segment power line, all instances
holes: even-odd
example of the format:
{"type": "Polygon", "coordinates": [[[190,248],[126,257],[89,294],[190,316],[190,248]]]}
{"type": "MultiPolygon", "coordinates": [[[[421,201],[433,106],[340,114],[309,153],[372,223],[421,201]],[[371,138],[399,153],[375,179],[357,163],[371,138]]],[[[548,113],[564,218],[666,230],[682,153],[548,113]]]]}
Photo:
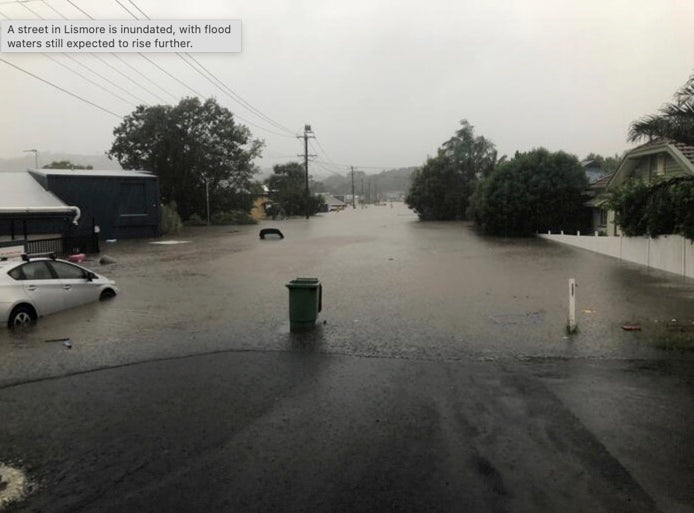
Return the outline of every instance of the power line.
{"type": "Polygon", "coordinates": [[[158,87],[161,91],[170,96],[175,100],[178,98],[173,94],[168,91],[155,82],[146,75],[133,66],[129,63],[123,59],[117,54],[112,54],[112,56],[117,59],[121,62],[126,66],[133,70],[133,71],[156,87],[158,87]]]}
{"type": "MultiPolygon", "coordinates": [[[[179,52],[178,56],[204,78],[230,96],[235,101],[252,113],[269,123],[274,127],[290,134],[286,137],[295,137],[295,132],[289,129],[265,114],[247,101],[227,85],[201,63],[193,56],[188,53],[184,54],[198,66],[197,68],[183,57],[179,52]]],[[[128,0],[145,18],[150,19],[148,15],[141,10],[133,0],[128,0]]],[[[114,0],[134,18],[138,18],[118,0],[114,0]]],[[[283,135],[276,133],[274,135],[283,135]]]]}
{"type": "Polygon", "coordinates": [[[41,0],[44,5],[45,5],[52,10],[57,14],[62,17],[62,18],[67,20],[67,17],[66,17],[59,12],[48,3],[47,0],[41,0]]]}
{"type": "MultiPolygon", "coordinates": [[[[90,68],[86,66],[65,52],[64,56],[81,66],[85,67],[89,71],[111,85],[131,96],[140,102],[147,104],[148,102],[127,90],[90,68]]],[[[69,71],[77,75],[118,98],[132,105],[130,101],[126,100],[99,84],[93,81],[71,68],[66,66],[45,52],[43,55],[49,58],[60,65],[64,67],[69,71]]],[[[92,54],[92,56],[106,65],[143,90],[164,102],[164,99],[133,80],[115,67],[104,60],[102,57],[92,54]]],[[[23,3],[20,4],[40,19],[45,20],[45,18],[38,13],[30,9],[23,3]]],[[[52,10],[64,18],[66,17],[55,9],[51,7],[52,10]]]]}
{"type": "Polygon", "coordinates": [[[222,87],[224,91],[232,97],[235,101],[243,106],[248,110],[255,114],[275,127],[288,133],[291,137],[295,137],[295,132],[287,128],[283,125],[277,122],[252,105],[235,92],[228,86],[204,66],[193,56],[188,53],[184,54],[194,62],[222,87]]]}
{"type": "Polygon", "coordinates": [[[94,20],[95,19],[88,14],[82,9],[75,4],[74,3],[72,0],[66,0],[66,1],[82,13],[90,19],[94,20]]]}
{"type": "MultiPolygon", "coordinates": [[[[135,106],[132,102],[113,92],[104,87],[98,83],[90,79],[90,78],[71,68],[54,57],[48,54],[44,54],[44,56],[49,58],[56,63],[90,83],[103,90],[124,102],[134,107],[135,106]]],[[[67,54],[64,56],[69,57],[67,54]]]]}
{"type": "Polygon", "coordinates": [[[145,18],[150,19],[135,3],[131,0],[129,0],[130,4],[142,14],[145,18]]]}
{"type": "Polygon", "coordinates": [[[111,111],[91,101],[84,98],[61,87],[28,71],[0,57],[0,61],[16,69],[59,90],[79,100],[95,107],[103,111],[119,118],[122,118],[122,116],[111,111]]]}
{"type": "MultiPolygon", "coordinates": [[[[162,97],[146,88],[140,84],[111,64],[107,62],[104,58],[96,54],[92,54],[93,57],[101,62],[132,83],[136,86],[139,87],[156,98],[165,103],[165,101],[162,97]]],[[[149,103],[144,100],[137,98],[144,103],[149,103]]]]}
{"type": "MultiPolygon", "coordinates": [[[[294,136],[287,135],[268,129],[257,124],[243,117],[238,114],[233,114],[238,118],[249,124],[267,132],[278,136],[283,137],[293,138],[294,136]]],[[[200,74],[206,79],[213,85],[219,88],[219,86],[213,82],[210,78],[201,73],[194,65],[184,58],[181,54],[177,54],[185,63],[200,74]]],[[[185,57],[190,57],[187,53],[185,57]]]]}
{"type": "Polygon", "coordinates": [[[137,16],[132,13],[129,9],[120,2],[120,0],[115,0],[120,6],[134,18],[137,19],[137,16]]]}
{"type": "MultiPolygon", "coordinates": [[[[405,166],[401,165],[393,166],[373,166],[361,165],[355,164],[355,168],[356,167],[367,169],[373,169],[385,171],[390,170],[403,169],[413,167],[418,167],[416,166],[405,166]]],[[[343,164],[333,163],[331,164],[348,167],[348,164],[343,164]]],[[[330,164],[330,162],[320,161],[315,162],[321,162],[325,164],[330,164]]]]}

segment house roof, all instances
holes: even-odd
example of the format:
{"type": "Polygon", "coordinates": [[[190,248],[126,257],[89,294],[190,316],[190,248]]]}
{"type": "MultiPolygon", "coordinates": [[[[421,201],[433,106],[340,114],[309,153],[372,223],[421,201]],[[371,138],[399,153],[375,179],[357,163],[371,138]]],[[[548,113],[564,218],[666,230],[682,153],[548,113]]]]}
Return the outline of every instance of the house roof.
{"type": "Polygon", "coordinates": [[[610,180],[613,174],[609,174],[601,177],[593,182],[589,184],[589,188],[592,189],[605,189],[610,180]]]}
{"type": "Polygon", "coordinates": [[[59,198],[49,191],[44,189],[28,172],[24,171],[13,172],[0,172],[0,207],[5,208],[18,208],[51,207],[62,208],[66,206],[59,198]]]}
{"type": "Polygon", "coordinates": [[[122,177],[131,178],[135,177],[144,178],[157,178],[154,174],[146,171],[136,170],[93,170],[71,169],[43,169],[30,169],[30,173],[41,176],[78,176],[101,177],[122,177]]]}
{"type": "Polygon", "coordinates": [[[612,188],[621,185],[628,177],[638,163],[638,159],[645,156],[661,153],[668,153],[675,161],[679,163],[686,172],[694,175],[694,146],[689,145],[666,138],[658,138],[636,147],[630,150],[626,153],[619,166],[608,182],[607,188],[612,188]]]}
{"type": "Polygon", "coordinates": [[[17,172],[0,172],[0,218],[19,219],[35,218],[39,217],[48,218],[73,218],[75,223],[79,217],[80,213],[79,208],[67,205],[52,193],[44,189],[27,171],[17,172]]]}
{"type": "Polygon", "coordinates": [[[328,193],[317,193],[323,197],[325,204],[329,205],[330,206],[344,206],[347,204],[346,203],[336,198],[330,194],[328,193]]]}

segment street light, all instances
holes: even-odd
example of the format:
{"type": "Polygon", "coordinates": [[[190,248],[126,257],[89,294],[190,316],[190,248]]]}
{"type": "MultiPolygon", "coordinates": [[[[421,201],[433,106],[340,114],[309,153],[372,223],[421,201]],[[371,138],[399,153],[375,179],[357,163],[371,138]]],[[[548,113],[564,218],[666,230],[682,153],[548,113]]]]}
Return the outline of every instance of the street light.
{"type": "Polygon", "coordinates": [[[33,152],[35,157],[35,168],[38,169],[38,153],[37,149],[29,149],[27,150],[22,151],[25,152],[33,152]]]}

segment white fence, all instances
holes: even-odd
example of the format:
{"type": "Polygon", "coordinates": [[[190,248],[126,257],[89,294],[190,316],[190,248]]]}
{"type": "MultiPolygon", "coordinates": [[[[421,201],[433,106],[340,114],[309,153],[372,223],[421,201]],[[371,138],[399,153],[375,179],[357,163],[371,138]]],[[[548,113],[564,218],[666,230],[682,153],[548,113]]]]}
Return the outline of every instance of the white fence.
{"type": "Polygon", "coordinates": [[[554,234],[538,234],[542,238],[566,244],[624,260],[688,277],[694,278],[694,242],[678,235],[659,236],[656,240],[649,237],[597,236],[554,234]]]}

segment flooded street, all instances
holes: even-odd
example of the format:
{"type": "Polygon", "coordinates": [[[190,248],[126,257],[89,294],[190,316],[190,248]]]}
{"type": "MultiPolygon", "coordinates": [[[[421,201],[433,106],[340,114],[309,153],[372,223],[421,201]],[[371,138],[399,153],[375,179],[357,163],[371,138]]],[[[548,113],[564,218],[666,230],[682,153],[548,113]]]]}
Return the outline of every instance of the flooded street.
{"type": "Polygon", "coordinates": [[[41,319],[35,328],[19,336],[0,331],[0,382],[156,358],[224,350],[306,350],[323,353],[429,359],[558,357],[565,358],[670,358],[667,346],[687,347],[694,331],[675,332],[667,325],[694,326],[694,281],[542,240],[480,237],[465,223],[421,223],[401,202],[393,205],[325,214],[309,220],[295,219],[238,227],[187,228],[179,234],[159,240],[184,242],[177,244],[154,244],[141,240],[119,241],[102,249],[118,263],[104,266],[88,261],[96,271],[116,280],[122,292],[116,299],[41,319]],[[324,303],[317,330],[309,335],[289,335],[287,282],[296,277],[319,277],[324,287],[324,303]],[[578,334],[567,338],[568,278],[576,278],[578,334]],[[286,238],[261,241],[257,234],[261,227],[279,227],[286,238]],[[69,355],[56,345],[43,341],[69,337],[74,347],[69,355]],[[620,328],[626,323],[639,325],[641,331],[626,332],[620,328]]]}
{"type": "Polygon", "coordinates": [[[121,291],[117,298],[44,318],[23,333],[0,332],[0,462],[26,475],[25,499],[8,506],[8,512],[211,511],[294,511],[665,512],[694,512],[694,359],[691,351],[694,308],[694,282],[544,240],[481,238],[466,223],[421,223],[403,204],[395,204],[249,226],[189,228],[163,239],[118,241],[102,248],[117,263],[102,266],[95,260],[85,265],[115,280],[121,291]],[[287,282],[297,277],[318,277],[323,285],[323,309],[314,332],[289,333],[287,282]],[[577,335],[567,336],[568,278],[577,279],[577,335]],[[260,241],[257,232],[264,227],[278,227],[286,238],[260,241]],[[640,326],[641,331],[623,331],[624,323],[640,326]],[[51,340],[69,338],[72,348],[51,340]]]}

